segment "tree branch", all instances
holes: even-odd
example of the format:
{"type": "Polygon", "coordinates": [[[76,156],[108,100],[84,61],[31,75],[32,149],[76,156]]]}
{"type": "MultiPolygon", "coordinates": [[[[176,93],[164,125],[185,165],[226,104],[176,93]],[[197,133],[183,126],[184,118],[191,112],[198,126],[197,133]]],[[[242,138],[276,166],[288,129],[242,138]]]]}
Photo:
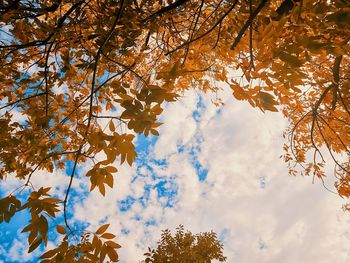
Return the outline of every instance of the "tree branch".
{"type": "Polygon", "coordinates": [[[0,107],[0,110],[4,109],[4,108],[12,106],[20,102],[34,98],[40,96],[45,95],[45,93],[38,93],[40,94],[36,94],[25,98],[19,99],[15,101],[9,103],[4,106],[0,107]]]}
{"type": "Polygon", "coordinates": [[[10,5],[6,6],[1,6],[0,9],[4,11],[3,13],[5,13],[12,10],[19,11],[25,11],[37,13],[34,17],[39,16],[45,13],[51,12],[55,12],[61,4],[62,0],[57,0],[51,5],[46,7],[38,8],[33,8],[26,6],[21,6],[19,5],[19,1],[9,1],[12,2],[10,5]]]}
{"type": "Polygon", "coordinates": [[[277,21],[281,19],[282,17],[283,16],[293,9],[295,3],[300,2],[300,0],[284,0],[281,4],[276,10],[276,12],[278,15],[270,17],[273,19],[271,20],[277,21]]]}
{"type": "Polygon", "coordinates": [[[148,20],[156,17],[172,10],[180,6],[185,4],[186,3],[190,1],[188,0],[178,0],[176,1],[165,7],[164,7],[152,14],[148,17],[147,16],[146,21],[148,20]]]}
{"type": "Polygon", "coordinates": [[[340,66],[342,58],[342,56],[339,56],[335,58],[334,64],[332,69],[333,77],[332,84],[327,87],[322,94],[314,106],[312,111],[313,111],[314,118],[316,115],[317,117],[317,111],[321,104],[323,100],[326,96],[328,92],[332,89],[334,89],[338,90],[339,85],[339,81],[340,77],[339,78],[340,70],[340,66]]]}
{"type": "Polygon", "coordinates": [[[0,46],[0,49],[9,48],[13,48],[16,50],[28,48],[28,47],[39,46],[45,45],[50,43],[51,45],[50,39],[56,34],[58,30],[60,30],[63,25],[65,21],[74,10],[78,7],[85,2],[85,0],[81,0],[73,5],[71,7],[58,21],[56,26],[50,34],[43,40],[37,40],[29,42],[25,44],[9,45],[0,46]]]}
{"type": "Polygon", "coordinates": [[[243,26],[237,36],[234,42],[231,47],[231,50],[234,50],[237,45],[238,44],[245,33],[249,26],[251,26],[253,22],[256,17],[260,12],[267,2],[267,0],[262,0],[260,4],[259,5],[249,17],[247,21],[243,26]]]}
{"type": "MultiPolygon", "coordinates": [[[[167,55],[168,55],[175,52],[183,47],[188,45],[204,37],[213,31],[217,26],[221,24],[221,23],[225,18],[235,7],[238,2],[238,0],[235,0],[235,1],[230,7],[224,14],[209,30],[197,37],[187,41],[181,44],[174,49],[164,54],[167,55]]],[[[268,1],[266,0],[265,0],[263,1],[268,1]]]]}
{"type": "Polygon", "coordinates": [[[67,217],[67,213],[66,208],[67,210],[67,205],[70,189],[71,189],[74,177],[76,168],[78,162],[79,156],[80,156],[83,145],[81,145],[76,154],[76,158],[75,159],[73,168],[70,176],[70,180],[68,185],[65,197],[63,204],[64,208],[63,210],[64,214],[64,221],[66,226],[69,230],[72,235],[74,235],[74,234],[68,223],[67,217]]]}

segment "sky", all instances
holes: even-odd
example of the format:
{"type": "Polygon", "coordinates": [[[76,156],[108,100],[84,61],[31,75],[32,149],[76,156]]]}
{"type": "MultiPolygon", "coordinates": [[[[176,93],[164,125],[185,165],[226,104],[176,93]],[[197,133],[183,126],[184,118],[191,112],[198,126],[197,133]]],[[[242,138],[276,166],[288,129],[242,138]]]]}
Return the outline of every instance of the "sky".
{"type": "MultiPolygon", "coordinates": [[[[247,103],[234,100],[229,91],[222,91],[218,94],[225,104],[221,108],[212,104],[213,94],[203,94],[192,90],[185,93],[178,102],[167,105],[161,117],[160,136],[138,136],[136,141],[138,156],[132,167],[116,164],[119,171],[115,175],[114,189],[107,189],[106,197],[102,197],[98,191],[88,193],[89,179],[81,176],[75,180],[70,201],[70,221],[75,227],[96,230],[100,224],[110,223],[110,232],[117,233],[117,241],[123,246],[119,251],[121,262],[138,263],[149,246],[154,246],[159,238],[162,230],[167,228],[174,231],[179,224],[183,224],[185,228],[195,233],[214,230],[224,245],[224,252],[228,262],[293,263],[297,262],[340,263],[350,262],[350,214],[342,211],[341,207],[346,201],[325,189],[319,181],[313,182],[311,177],[289,176],[287,167],[282,158],[284,141],[282,134],[287,124],[280,113],[265,113],[253,108],[247,103]]],[[[27,214],[21,213],[9,224],[0,224],[0,262],[36,262],[40,251],[27,255],[26,237],[19,233],[26,224],[27,214]]],[[[65,171],[56,170],[50,177],[41,170],[33,178],[33,184],[37,187],[43,184],[51,186],[54,194],[61,196],[69,180],[65,171]]],[[[19,183],[10,177],[0,186],[2,196],[15,188],[19,183]]],[[[52,233],[49,248],[60,238],[52,233]]],[[[78,168],[78,174],[83,174],[89,169],[87,165],[78,168]]],[[[325,183],[332,189],[333,179],[329,176],[325,183]]]]}

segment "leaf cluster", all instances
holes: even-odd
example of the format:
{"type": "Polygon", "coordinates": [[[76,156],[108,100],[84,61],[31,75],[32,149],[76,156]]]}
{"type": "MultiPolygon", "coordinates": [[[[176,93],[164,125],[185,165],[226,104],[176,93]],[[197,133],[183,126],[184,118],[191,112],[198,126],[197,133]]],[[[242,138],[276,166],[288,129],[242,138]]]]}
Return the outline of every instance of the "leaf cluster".
{"type": "Polygon", "coordinates": [[[159,263],[167,262],[180,263],[184,262],[205,263],[209,263],[213,260],[216,260],[220,262],[225,262],[226,258],[223,254],[223,246],[217,238],[216,233],[212,231],[203,233],[193,234],[189,231],[185,231],[184,226],[181,225],[177,227],[174,237],[168,229],[163,231],[162,232],[160,241],[157,243],[157,247],[154,249],[149,248],[149,251],[144,254],[147,257],[141,262],[148,263],[159,263]]]}

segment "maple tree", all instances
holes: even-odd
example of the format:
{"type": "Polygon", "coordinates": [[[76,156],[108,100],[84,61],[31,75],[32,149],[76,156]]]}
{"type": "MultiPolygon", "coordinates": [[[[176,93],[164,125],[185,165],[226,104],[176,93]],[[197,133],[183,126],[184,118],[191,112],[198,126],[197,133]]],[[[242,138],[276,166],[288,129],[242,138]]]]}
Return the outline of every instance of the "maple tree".
{"type": "MultiPolygon", "coordinates": [[[[120,246],[100,229],[93,233],[83,232],[76,243],[76,235],[67,220],[67,209],[72,182],[77,175],[77,167],[87,163],[93,163],[86,175],[90,179],[91,191],[97,189],[104,196],[106,187],[113,187],[114,174],[118,171],[115,162],[131,164],[136,156],[134,140],[136,134],[158,135],[157,127],[161,125],[157,120],[166,102],[176,101],[183,91],[190,89],[215,92],[225,85],[232,90],[234,98],[245,101],[264,111],[280,111],[290,120],[290,127],[286,132],[285,159],[290,168],[290,174],[312,175],[323,181],[327,150],[335,165],[336,189],[341,197],[350,197],[349,149],[350,141],[349,43],[350,37],[350,6],[347,0],[232,0],[175,0],[171,1],[147,0],[35,0],[31,1],[9,0],[0,2],[0,99],[1,103],[0,134],[0,180],[12,176],[24,181],[23,186],[0,200],[0,222],[9,221],[16,212],[26,209],[31,213],[30,223],[23,231],[28,233],[29,252],[47,243],[48,219],[63,211],[65,226],[57,226],[57,232],[62,235],[62,245],[43,254],[43,262],[52,262],[65,259],[71,262],[92,262],[108,257],[112,261],[118,261],[117,250],[120,246]],[[50,197],[50,187],[36,189],[30,181],[38,170],[46,170],[49,176],[54,170],[70,168],[64,199],[50,197]],[[28,199],[23,202],[15,196],[25,189],[29,190],[28,199]],[[17,121],[18,114],[25,116],[25,121],[17,121]]],[[[220,104],[220,97],[213,103],[220,104]]]]}
{"type": "Polygon", "coordinates": [[[176,228],[176,232],[174,236],[172,236],[170,230],[162,230],[161,239],[157,242],[157,247],[154,249],[149,248],[145,254],[146,258],[141,263],[163,263],[167,262],[178,263],[190,262],[197,263],[209,263],[213,260],[216,260],[220,262],[225,262],[226,258],[223,254],[223,246],[217,239],[216,235],[213,231],[196,234],[193,234],[189,231],[185,231],[182,225],[176,228]]]}

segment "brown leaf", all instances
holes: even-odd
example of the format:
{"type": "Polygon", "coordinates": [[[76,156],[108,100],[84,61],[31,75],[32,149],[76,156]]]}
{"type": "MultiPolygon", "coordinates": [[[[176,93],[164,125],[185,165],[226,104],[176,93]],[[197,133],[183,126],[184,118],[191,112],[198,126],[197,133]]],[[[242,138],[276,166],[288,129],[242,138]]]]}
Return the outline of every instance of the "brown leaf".
{"type": "Polygon", "coordinates": [[[64,226],[60,225],[57,225],[56,229],[59,234],[65,235],[66,234],[66,230],[64,226]]]}
{"type": "Polygon", "coordinates": [[[103,225],[97,229],[96,234],[99,235],[103,234],[107,229],[109,226],[109,224],[104,224],[106,225],[103,225]]]}
{"type": "Polygon", "coordinates": [[[108,241],[105,242],[106,245],[112,248],[116,249],[121,248],[121,246],[113,241],[108,240],[108,241]]]}
{"type": "Polygon", "coordinates": [[[105,234],[101,235],[101,237],[107,239],[111,239],[115,238],[115,235],[111,233],[103,233],[105,234]]]}

